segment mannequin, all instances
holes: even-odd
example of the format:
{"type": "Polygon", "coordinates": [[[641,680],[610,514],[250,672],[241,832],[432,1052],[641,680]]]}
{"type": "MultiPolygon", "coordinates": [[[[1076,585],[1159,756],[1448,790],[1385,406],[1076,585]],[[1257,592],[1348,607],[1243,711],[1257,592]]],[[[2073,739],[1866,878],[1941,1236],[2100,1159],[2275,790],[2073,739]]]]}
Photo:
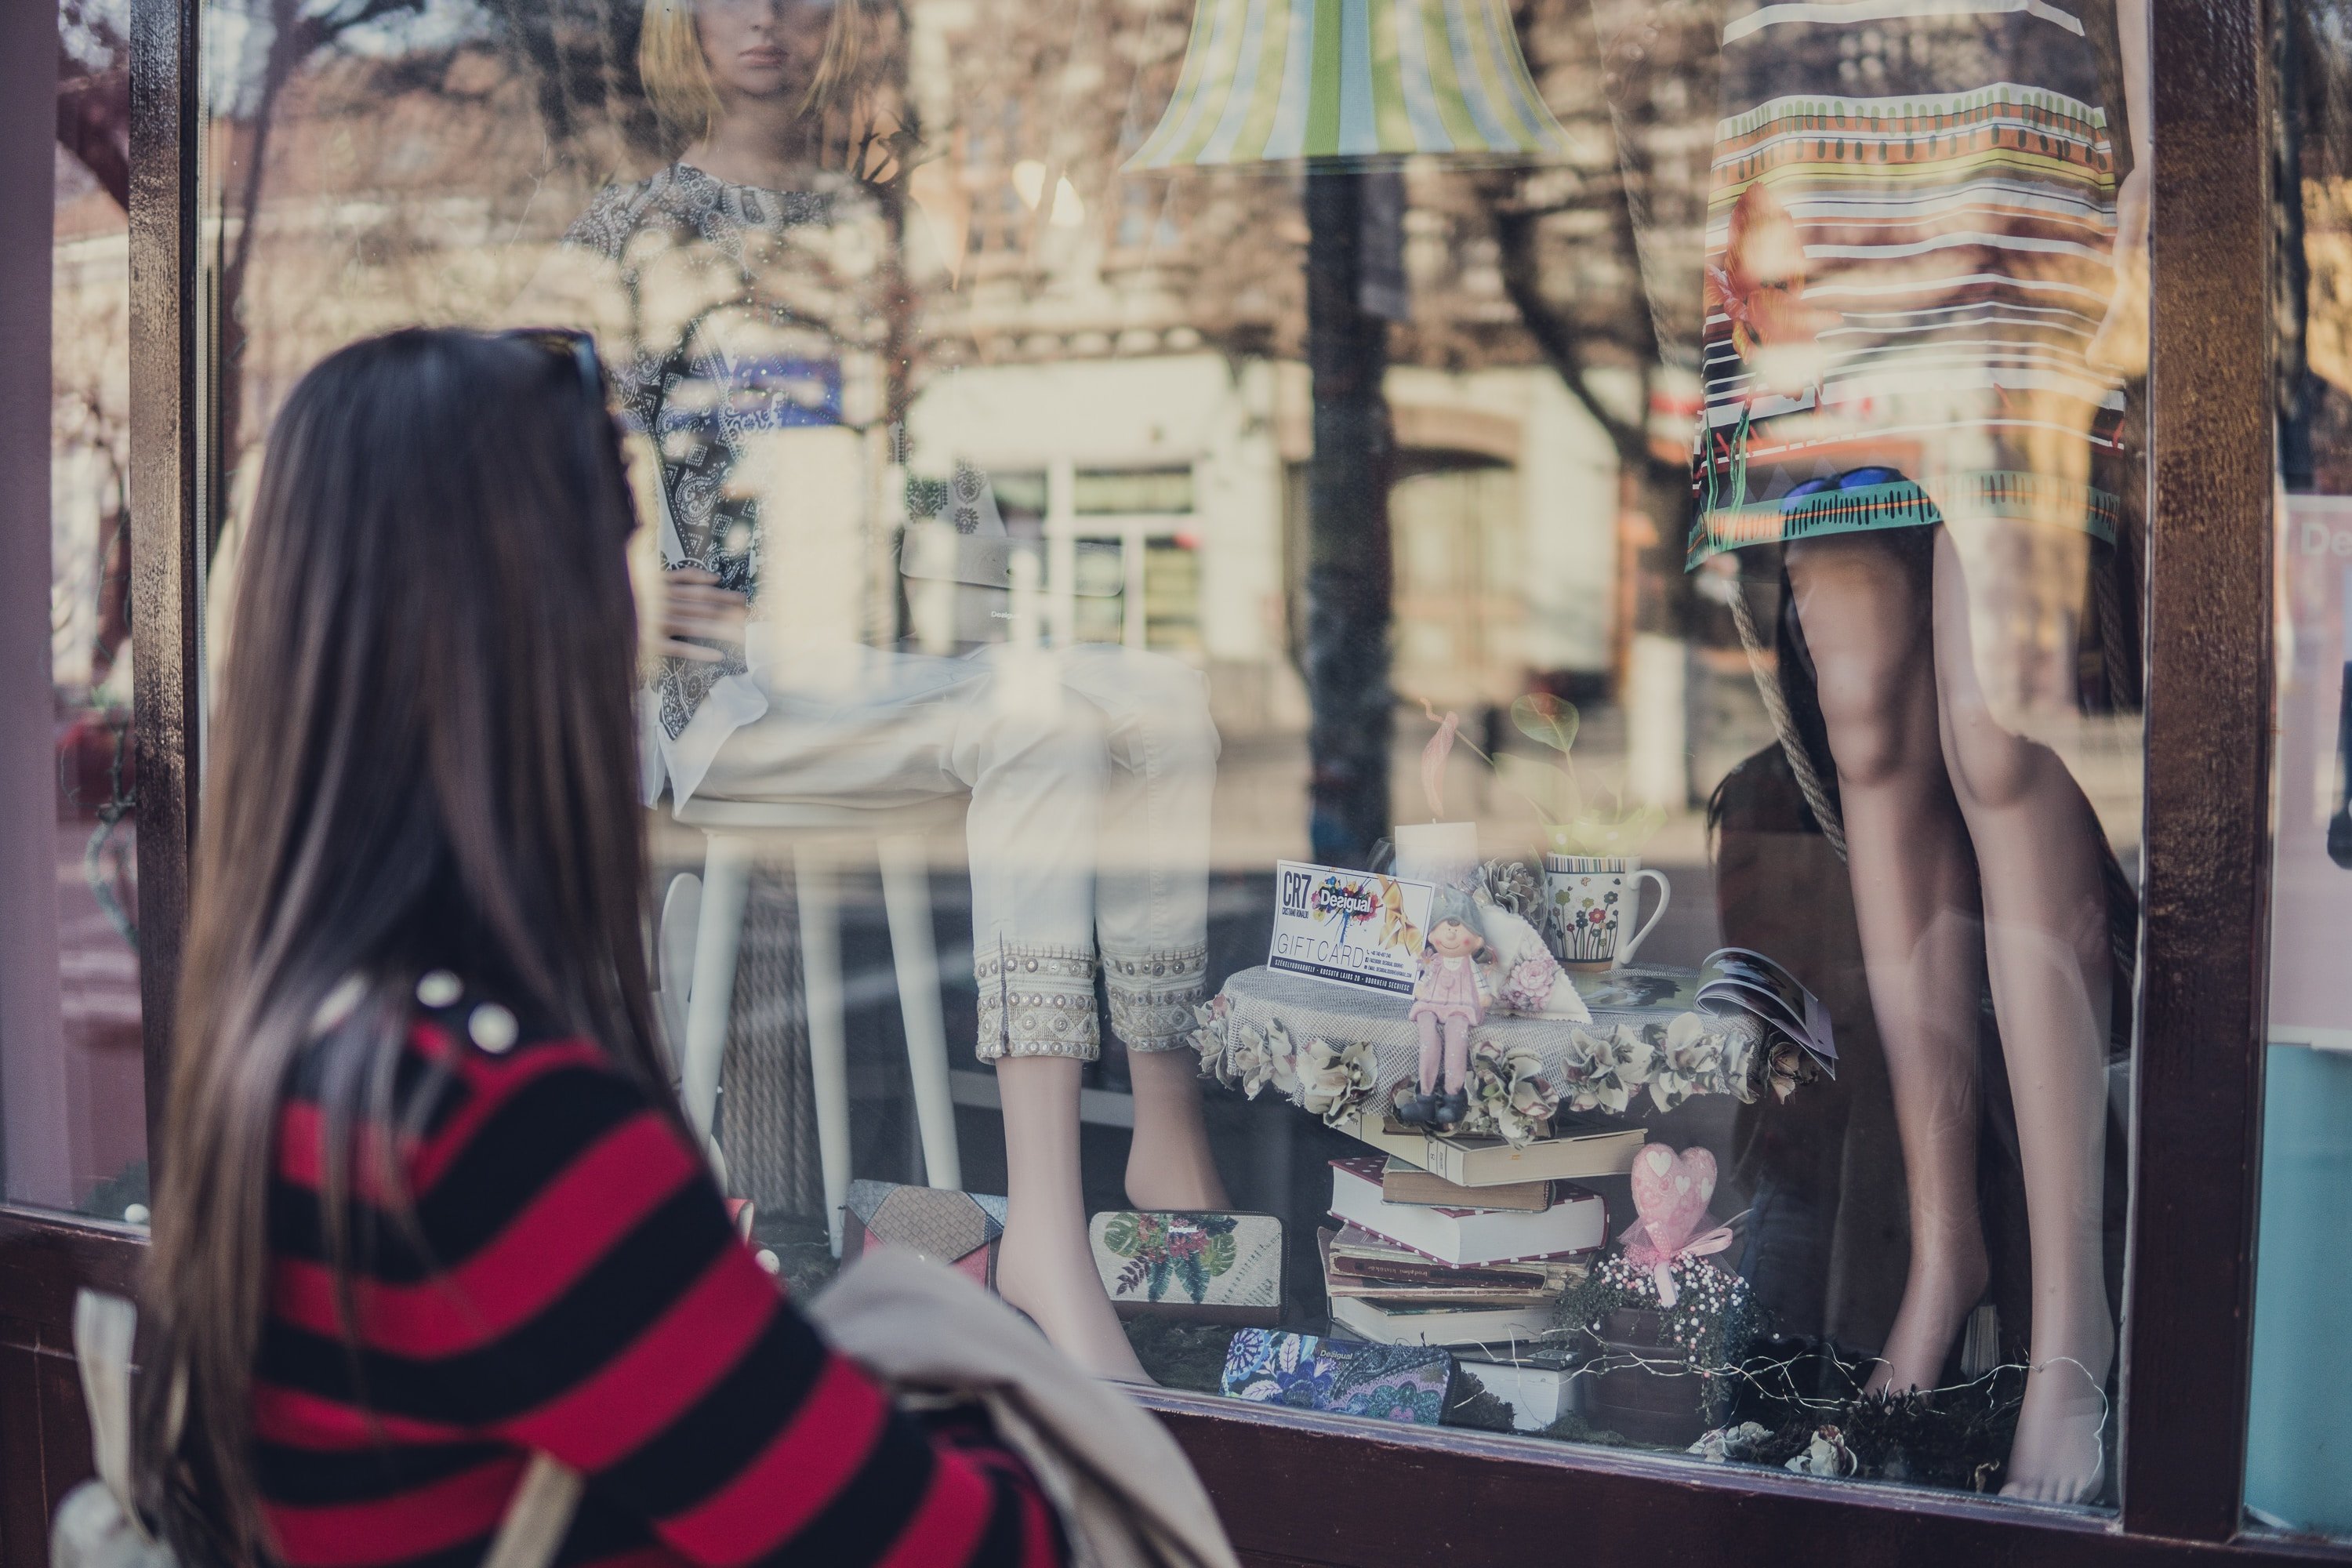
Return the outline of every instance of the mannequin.
{"type": "Polygon", "coordinates": [[[1931,1390],[1989,1276],[1977,1199],[1977,974],[1987,973],[2011,1071],[2028,1202],[2033,1300],[2029,1376],[2002,1490],[2037,1501],[2087,1502],[2100,1495],[2115,1328],[2101,1264],[2103,1152],[2112,973],[2097,819],[2058,754],[2031,734],[2071,687],[2072,645],[2034,632],[2065,621],[2115,504],[2096,465],[2116,458],[2121,382],[2090,355],[2107,317],[2146,306],[2113,283],[2113,267],[2143,242],[2149,162],[2146,0],[2115,0],[2114,28],[2135,153],[2131,175],[2116,189],[2090,30],[2109,25],[2089,4],[2003,11],[1921,5],[1914,16],[1841,22],[1832,9],[1734,3],[1725,33],[1726,118],[1717,153],[1708,264],[1707,412],[1697,455],[1694,568],[1721,551],[1779,542],[1825,720],[1869,990],[1884,1040],[1908,1184],[1912,1253],[1902,1300],[1870,1387],[1931,1390]]]}
{"type": "Polygon", "coordinates": [[[1204,977],[1209,806],[1218,744],[1200,676],[1171,660],[1117,647],[997,648],[967,659],[871,648],[848,633],[822,640],[807,626],[856,590],[809,585],[816,569],[761,574],[759,552],[823,537],[830,519],[804,498],[860,416],[854,388],[877,383],[879,304],[840,256],[873,256],[880,247],[826,244],[827,229],[874,216],[858,181],[824,174],[868,40],[868,7],[761,0],[651,0],[639,56],[649,98],[685,149],[678,162],[646,183],[607,189],[574,226],[567,249],[601,263],[624,293],[598,319],[631,340],[612,353],[629,412],[659,446],[665,526],[663,667],[648,700],[662,730],[651,736],[672,796],[882,803],[968,793],[982,1058],[997,1070],[1007,1149],[1009,1215],[998,1260],[998,1289],[1073,1358],[1102,1377],[1147,1382],[1103,1289],[1089,1250],[1080,1183],[1078,1097],[1083,1063],[1097,1054],[1095,980],[1098,946],[1116,1032],[1129,1051],[1136,1114],[1126,1193],[1141,1208],[1218,1208],[1228,1203],[1207,1145],[1190,1035],[1204,977]],[[803,401],[784,406],[748,366],[781,363],[803,401]]]}

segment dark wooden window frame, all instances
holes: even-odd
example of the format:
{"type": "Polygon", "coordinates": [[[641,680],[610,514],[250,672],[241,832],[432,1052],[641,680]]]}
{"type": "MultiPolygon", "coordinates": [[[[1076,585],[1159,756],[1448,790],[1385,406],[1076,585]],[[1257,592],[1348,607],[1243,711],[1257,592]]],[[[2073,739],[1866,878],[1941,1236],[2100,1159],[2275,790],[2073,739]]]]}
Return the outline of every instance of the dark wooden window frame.
{"type": "MultiPolygon", "coordinates": [[[[1567,1552],[1588,1560],[1713,1563],[1741,1557],[1947,1563],[2183,1563],[2259,1556],[2347,1562],[2352,1552],[2247,1535],[2242,1511],[2264,1035],[2272,689],[2272,410],[2268,331],[2269,7],[2289,0],[2157,0],[2144,935],[2117,1516],[2099,1519],[1929,1490],[1709,1471],[1667,1458],[1458,1432],[1382,1427],[1168,1393],[1149,1397],[1192,1454],[1246,1558],[1261,1563],[1498,1565],[1567,1552]]],[[[131,183],[132,553],[150,1128],[158,1121],[194,814],[201,454],[197,226],[197,0],[133,0],[131,183]]],[[[0,1564],[35,1562],[46,1508],[89,1464],[65,1339],[73,1284],[130,1280],[142,1249],[132,1234],[0,1209],[0,1564]]]]}

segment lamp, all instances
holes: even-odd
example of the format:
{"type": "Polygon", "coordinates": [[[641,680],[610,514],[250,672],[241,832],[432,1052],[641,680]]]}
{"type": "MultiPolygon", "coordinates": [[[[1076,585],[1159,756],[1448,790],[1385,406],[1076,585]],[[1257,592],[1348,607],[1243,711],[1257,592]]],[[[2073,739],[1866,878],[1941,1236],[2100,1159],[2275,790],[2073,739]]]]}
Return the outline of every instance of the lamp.
{"type": "Polygon", "coordinates": [[[1299,159],[1377,159],[1435,153],[1464,160],[1525,162],[1568,152],[1567,135],[1542,102],[1528,70],[1505,0],[1199,0],[1178,84],[1159,125],[1125,166],[1128,172],[1299,159]]]}

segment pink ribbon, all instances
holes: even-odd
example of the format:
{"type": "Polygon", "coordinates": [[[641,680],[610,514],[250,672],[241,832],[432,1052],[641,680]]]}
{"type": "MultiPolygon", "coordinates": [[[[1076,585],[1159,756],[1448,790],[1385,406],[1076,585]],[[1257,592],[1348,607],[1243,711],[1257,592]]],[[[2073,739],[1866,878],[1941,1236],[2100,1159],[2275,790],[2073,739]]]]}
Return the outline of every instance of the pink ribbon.
{"type": "Polygon", "coordinates": [[[1662,1310],[1675,1307],[1678,1295],[1671,1274],[1675,1263],[1722,1252],[1734,1241],[1734,1233],[1728,1226],[1722,1226],[1678,1245],[1668,1244],[1656,1221],[1639,1219],[1622,1235],[1624,1261],[1633,1268],[1650,1272],[1656,1288],[1662,1310]]]}

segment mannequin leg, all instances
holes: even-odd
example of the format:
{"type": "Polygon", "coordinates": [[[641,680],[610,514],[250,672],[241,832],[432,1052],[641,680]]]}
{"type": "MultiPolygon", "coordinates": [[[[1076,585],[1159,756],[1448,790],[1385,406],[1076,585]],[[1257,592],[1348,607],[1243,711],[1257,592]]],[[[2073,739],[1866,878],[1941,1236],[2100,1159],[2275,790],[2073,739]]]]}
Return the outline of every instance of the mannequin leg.
{"type": "Polygon", "coordinates": [[[2116,1344],[2100,1252],[2111,963],[2095,836],[2101,828],[2059,756],[2002,725],[1986,697],[1970,644],[1969,588],[1952,539],[1938,533],[1935,617],[1944,749],[1981,873],[1989,976],[2011,1079],[2027,1200],[2032,1275],[2032,1367],[2003,1493],[2064,1503],[2088,1500],[2101,1489],[2104,1388],[2116,1344]]]}
{"type": "Polygon", "coordinates": [[[1007,1152],[1010,1216],[998,1259],[999,1293],[1034,1320],[1055,1347],[1099,1377],[1149,1384],[1100,1283],[1087,1244],[1080,1170],[1078,1097],[1083,1063],[1072,1057],[1006,1058],[996,1066],[1007,1152]]]}
{"type": "Polygon", "coordinates": [[[998,1290],[1035,1320],[1056,1347],[1098,1376],[1145,1382],[1091,1261],[1081,1183],[1078,1086],[1085,1063],[1097,1056],[1094,947],[1095,831],[1108,771],[1100,716],[1085,703],[998,702],[986,696],[965,705],[951,761],[972,790],[968,833],[974,893],[975,973],[979,990],[980,1058],[995,1067],[1006,1142],[1008,1215],[998,1262],[998,1290]]]}
{"type": "Polygon", "coordinates": [[[1977,982],[1981,943],[1964,825],[1946,773],[1937,719],[1934,654],[1925,581],[1885,540],[1852,534],[1809,540],[1788,548],[1788,565],[1837,771],[1866,982],[1887,1062],[1908,1192],[1910,1254],[1904,1294],[1870,1387],[1898,1390],[1935,1386],[1960,1327],[1984,1291],[1990,1271],[1975,1191],[1978,1115],[1977,982]]]}
{"type": "Polygon", "coordinates": [[[1085,645],[1064,651],[1060,661],[1068,690],[1102,715],[1108,765],[1097,842],[1097,917],[1112,1030],[1127,1050],[1136,1119],[1125,1175],[1128,1200],[1140,1208],[1222,1208],[1229,1202],[1211,1151],[1202,1117],[1194,1007],[1205,997],[1207,889],[1212,807],[1220,743],[1200,673],[1171,658],[1109,645],[1085,645]]]}
{"type": "Polygon", "coordinates": [[[1224,1209],[1231,1203],[1210,1152],[1201,1102],[1199,1056],[1190,1049],[1171,1051],[1129,1051],[1128,1060],[1135,1110],[1135,1125],[1126,1173],[1128,1202],[1141,1209],[1224,1209]]]}

